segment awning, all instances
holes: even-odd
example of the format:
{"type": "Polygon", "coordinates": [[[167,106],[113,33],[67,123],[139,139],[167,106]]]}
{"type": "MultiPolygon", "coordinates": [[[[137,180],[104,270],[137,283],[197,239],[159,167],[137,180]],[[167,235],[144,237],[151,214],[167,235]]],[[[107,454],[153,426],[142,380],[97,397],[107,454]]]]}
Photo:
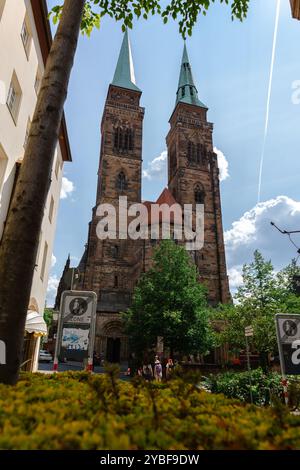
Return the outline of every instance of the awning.
{"type": "Polygon", "coordinates": [[[25,331],[29,333],[33,333],[37,336],[46,336],[47,334],[47,326],[43,318],[39,313],[35,311],[29,310],[27,313],[27,315],[25,327],[25,331]]]}

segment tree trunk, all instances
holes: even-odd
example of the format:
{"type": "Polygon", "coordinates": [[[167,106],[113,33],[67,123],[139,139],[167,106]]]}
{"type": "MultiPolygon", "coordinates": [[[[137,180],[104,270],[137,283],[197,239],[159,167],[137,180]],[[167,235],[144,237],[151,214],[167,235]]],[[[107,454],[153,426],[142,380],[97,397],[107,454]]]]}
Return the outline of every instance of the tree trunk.
{"type": "Polygon", "coordinates": [[[6,344],[6,365],[0,365],[0,382],[14,385],[18,379],[22,352],[25,323],[37,253],[40,231],[51,178],[54,154],[57,143],[64,105],[67,94],[68,85],[77,45],[85,0],[65,0],[61,19],[47,62],[43,80],[31,126],[30,133],[15,192],[12,201],[0,247],[0,340],[6,344]]]}

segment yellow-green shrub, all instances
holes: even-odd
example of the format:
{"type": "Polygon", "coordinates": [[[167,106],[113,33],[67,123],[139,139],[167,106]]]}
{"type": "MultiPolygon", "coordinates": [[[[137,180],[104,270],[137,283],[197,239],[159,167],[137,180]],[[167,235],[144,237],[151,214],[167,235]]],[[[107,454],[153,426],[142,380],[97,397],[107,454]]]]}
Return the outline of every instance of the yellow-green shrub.
{"type": "Polygon", "coordinates": [[[113,373],[105,375],[90,375],[86,373],[64,373],[49,376],[36,374],[32,375],[24,375],[16,387],[0,386],[0,449],[196,449],[300,449],[300,417],[294,416],[281,408],[262,409],[199,390],[193,385],[177,379],[167,384],[147,384],[141,381],[123,382],[117,380],[113,373]]]}

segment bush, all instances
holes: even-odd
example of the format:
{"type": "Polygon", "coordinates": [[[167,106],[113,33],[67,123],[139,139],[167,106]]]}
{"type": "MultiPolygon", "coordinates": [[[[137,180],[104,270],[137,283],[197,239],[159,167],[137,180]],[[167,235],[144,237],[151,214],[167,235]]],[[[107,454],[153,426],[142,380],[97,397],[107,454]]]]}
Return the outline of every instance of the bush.
{"type": "Polygon", "coordinates": [[[86,373],[63,373],[47,376],[38,374],[24,375],[16,387],[0,386],[0,449],[101,449],[105,450],[150,449],[184,450],[221,449],[293,449],[300,448],[300,417],[291,415],[282,406],[271,408],[260,408],[199,390],[193,383],[188,383],[177,377],[166,384],[147,383],[136,379],[131,382],[119,381],[115,372],[111,369],[107,375],[90,375],[86,373]]]}
{"type": "MultiPolygon", "coordinates": [[[[265,374],[262,369],[256,369],[250,372],[228,372],[216,375],[211,375],[206,379],[204,383],[211,392],[216,393],[221,393],[230,398],[236,398],[244,402],[250,403],[250,376],[251,378],[251,387],[253,402],[258,405],[270,405],[275,400],[283,400],[283,390],[281,382],[281,376],[276,372],[272,372],[265,374]]],[[[299,405],[300,391],[299,383],[293,377],[289,381],[289,386],[290,404],[293,409],[299,405]]]]}

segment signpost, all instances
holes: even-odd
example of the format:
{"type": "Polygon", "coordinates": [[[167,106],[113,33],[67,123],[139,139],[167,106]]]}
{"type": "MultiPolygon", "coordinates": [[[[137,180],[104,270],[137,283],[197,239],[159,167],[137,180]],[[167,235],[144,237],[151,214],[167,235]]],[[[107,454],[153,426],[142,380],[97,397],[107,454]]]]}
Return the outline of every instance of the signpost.
{"type": "Polygon", "coordinates": [[[53,370],[58,371],[58,358],[64,358],[82,361],[88,359],[88,370],[92,370],[96,322],[96,316],[97,296],[94,292],[82,291],[66,291],[62,293],[60,310],[55,350],[55,354],[53,370]]]}
{"type": "Polygon", "coordinates": [[[246,347],[247,363],[247,365],[249,373],[250,394],[251,405],[252,403],[253,405],[252,385],[251,374],[250,353],[248,339],[248,337],[252,337],[253,335],[253,327],[251,326],[249,326],[245,328],[246,347]]]}
{"type": "Polygon", "coordinates": [[[285,401],[288,405],[287,382],[286,375],[300,375],[300,314],[277,314],[275,318],[277,337],[281,368],[282,372],[282,382],[284,387],[285,401]]]}

